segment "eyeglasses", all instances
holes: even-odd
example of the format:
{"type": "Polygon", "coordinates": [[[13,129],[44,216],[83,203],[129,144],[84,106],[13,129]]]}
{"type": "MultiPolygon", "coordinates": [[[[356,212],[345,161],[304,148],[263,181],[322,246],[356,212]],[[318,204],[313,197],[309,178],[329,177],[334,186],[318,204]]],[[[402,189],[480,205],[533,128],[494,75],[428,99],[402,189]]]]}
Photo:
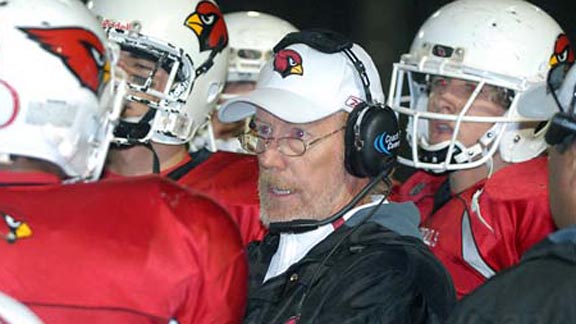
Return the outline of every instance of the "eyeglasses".
{"type": "Polygon", "coordinates": [[[278,151],[284,155],[292,157],[303,156],[309,148],[323,140],[345,129],[345,126],[344,126],[329,133],[307,142],[300,138],[294,137],[281,137],[277,138],[271,137],[264,137],[257,134],[253,131],[242,134],[238,137],[242,146],[247,152],[255,154],[260,154],[265,152],[270,147],[273,142],[277,142],[278,151]]]}

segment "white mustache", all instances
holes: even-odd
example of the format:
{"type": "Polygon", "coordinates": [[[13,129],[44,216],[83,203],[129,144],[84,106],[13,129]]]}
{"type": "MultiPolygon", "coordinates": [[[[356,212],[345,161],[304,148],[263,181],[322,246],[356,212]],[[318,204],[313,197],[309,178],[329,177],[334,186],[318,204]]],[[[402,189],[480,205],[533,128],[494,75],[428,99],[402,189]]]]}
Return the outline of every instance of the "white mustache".
{"type": "Polygon", "coordinates": [[[290,181],[286,181],[269,175],[261,173],[259,179],[259,186],[261,189],[270,188],[274,188],[286,190],[291,190],[293,191],[296,186],[290,181]]]}

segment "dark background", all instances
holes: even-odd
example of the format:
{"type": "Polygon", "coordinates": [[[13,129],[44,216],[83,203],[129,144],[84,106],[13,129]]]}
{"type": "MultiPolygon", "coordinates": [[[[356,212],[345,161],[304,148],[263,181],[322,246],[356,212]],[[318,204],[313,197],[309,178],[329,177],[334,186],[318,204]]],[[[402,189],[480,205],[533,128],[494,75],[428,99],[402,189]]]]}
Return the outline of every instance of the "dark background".
{"type": "MultiPolygon", "coordinates": [[[[325,28],[334,30],[346,35],[364,47],[373,58],[380,72],[384,91],[388,92],[388,80],[391,73],[391,65],[398,60],[401,54],[408,50],[413,38],[421,24],[435,11],[451,0],[294,0],[216,0],[220,6],[223,13],[238,11],[255,10],[275,15],[287,20],[300,29],[313,28],[325,28]]],[[[528,1],[538,6],[555,18],[572,40],[572,44],[576,44],[576,0],[533,0],[528,1]]]]}
{"type": "MultiPolygon", "coordinates": [[[[389,80],[392,64],[398,60],[401,54],[406,52],[409,48],[413,38],[422,23],[435,11],[453,0],[216,0],[223,13],[252,10],[268,13],[285,19],[300,29],[317,28],[331,29],[347,36],[364,47],[374,60],[380,72],[384,91],[388,92],[389,80]]],[[[572,44],[576,47],[576,0],[529,0],[528,2],[535,4],[556,19],[570,39],[572,44]]],[[[135,7],[139,3],[134,1],[135,7]]]]}

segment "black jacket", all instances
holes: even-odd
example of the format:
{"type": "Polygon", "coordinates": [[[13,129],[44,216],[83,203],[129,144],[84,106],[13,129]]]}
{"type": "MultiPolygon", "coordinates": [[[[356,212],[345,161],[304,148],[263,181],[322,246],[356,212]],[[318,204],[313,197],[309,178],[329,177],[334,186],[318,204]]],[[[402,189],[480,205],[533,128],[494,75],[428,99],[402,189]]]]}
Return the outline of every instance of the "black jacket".
{"type": "Polygon", "coordinates": [[[372,208],[360,210],[343,225],[318,244],[301,260],[292,266],[283,274],[262,283],[272,257],[278,247],[279,235],[269,234],[262,242],[249,246],[250,282],[248,307],[245,323],[264,323],[268,324],[303,323],[440,323],[447,317],[455,301],[454,290],[448,273],[421,241],[417,227],[419,218],[417,210],[411,203],[399,204],[382,205],[377,213],[368,220],[363,221],[372,208]]]}
{"type": "Polygon", "coordinates": [[[536,245],[524,255],[521,262],[516,266],[503,271],[492,278],[485,284],[468,296],[464,298],[451,315],[448,323],[527,323],[531,324],[568,323],[576,323],[576,225],[554,233],[536,245]]]}

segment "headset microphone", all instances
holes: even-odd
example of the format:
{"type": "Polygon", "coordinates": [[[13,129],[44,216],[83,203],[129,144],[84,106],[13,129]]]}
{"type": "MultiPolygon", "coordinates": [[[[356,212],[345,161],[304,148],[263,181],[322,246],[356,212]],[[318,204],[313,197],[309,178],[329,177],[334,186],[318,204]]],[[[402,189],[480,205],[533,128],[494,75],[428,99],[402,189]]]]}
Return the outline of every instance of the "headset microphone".
{"type": "Polygon", "coordinates": [[[385,168],[375,177],[346,205],[336,213],[326,219],[318,221],[316,220],[296,220],[285,222],[274,222],[269,224],[269,232],[274,233],[300,233],[309,231],[333,222],[340,218],[357,205],[359,201],[363,199],[378,183],[387,177],[393,168],[393,164],[395,164],[396,160],[389,160],[385,168]]]}

